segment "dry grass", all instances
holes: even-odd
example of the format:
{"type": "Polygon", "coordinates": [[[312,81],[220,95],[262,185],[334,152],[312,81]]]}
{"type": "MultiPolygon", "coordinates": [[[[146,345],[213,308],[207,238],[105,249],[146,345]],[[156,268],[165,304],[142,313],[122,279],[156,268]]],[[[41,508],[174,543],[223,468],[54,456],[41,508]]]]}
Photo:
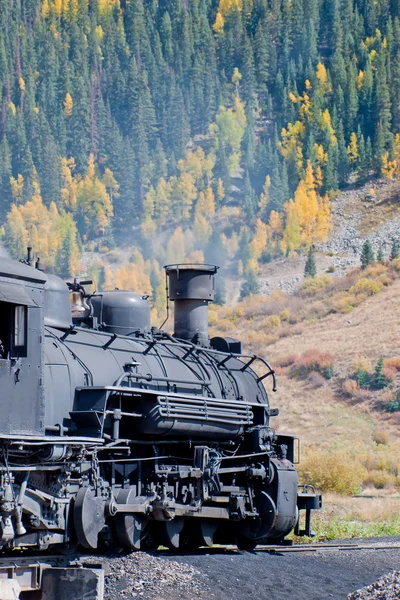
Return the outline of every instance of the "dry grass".
{"type": "MultiPolygon", "coordinates": [[[[400,495],[380,495],[378,498],[374,489],[373,494],[369,496],[357,497],[346,497],[331,493],[324,494],[323,509],[313,514],[312,526],[316,533],[316,540],[322,541],[331,539],[361,537],[396,535],[400,535],[400,495]]],[[[301,538],[295,541],[309,541],[301,538]]]]}
{"type": "Polygon", "coordinates": [[[304,463],[301,470],[305,477],[318,483],[321,487],[347,493],[369,488],[388,490],[400,489],[400,444],[398,440],[400,413],[388,414],[384,408],[393,396],[400,368],[399,348],[400,328],[398,301],[400,290],[400,279],[393,266],[374,265],[361,274],[357,269],[343,278],[334,280],[309,297],[309,288],[289,297],[277,292],[270,298],[259,297],[247,300],[232,309],[218,309],[218,323],[228,324],[225,330],[227,334],[243,340],[245,347],[263,355],[274,365],[279,367],[278,396],[269,395],[271,404],[280,408],[280,416],[271,423],[278,431],[297,434],[301,439],[304,463]],[[317,349],[318,353],[334,356],[334,379],[328,382],[314,381],[317,369],[312,367],[303,379],[292,378],[292,373],[303,357],[314,353],[317,349]],[[395,378],[390,387],[377,393],[359,388],[353,374],[362,368],[371,374],[380,354],[385,358],[385,373],[395,378]],[[362,279],[374,280],[378,280],[380,291],[372,295],[364,290],[350,295],[349,290],[362,279]],[[351,313],[335,312],[334,305],[341,293],[357,300],[359,306],[351,307],[351,313]],[[281,325],[262,330],[260,323],[274,316],[279,316],[281,325]],[[390,285],[382,284],[382,276],[390,278],[390,285]],[[308,455],[317,447],[310,464],[308,455]],[[318,459],[319,454],[326,460],[318,459]]]}

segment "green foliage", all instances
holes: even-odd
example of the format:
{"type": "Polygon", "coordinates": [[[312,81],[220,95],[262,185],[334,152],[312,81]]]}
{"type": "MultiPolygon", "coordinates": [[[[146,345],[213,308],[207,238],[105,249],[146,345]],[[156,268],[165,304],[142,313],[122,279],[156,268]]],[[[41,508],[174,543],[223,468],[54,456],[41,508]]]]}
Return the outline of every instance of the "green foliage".
{"type": "Polygon", "coordinates": [[[375,368],[373,383],[374,388],[379,390],[385,388],[388,384],[388,382],[385,375],[383,370],[384,368],[384,360],[382,354],[379,358],[375,368]]]}
{"type": "Polygon", "coordinates": [[[317,272],[314,255],[314,251],[313,246],[310,246],[307,258],[305,265],[304,273],[305,277],[310,277],[314,278],[315,277],[317,272]]]}
{"type": "Polygon", "coordinates": [[[355,374],[355,379],[357,382],[360,388],[365,389],[369,389],[370,385],[370,375],[367,370],[362,369],[358,369],[355,374]]]}
{"type": "MultiPolygon", "coordinates": [[[[135,232],[135,239],[150,255],[149,240],[182,224],[195,231],[197,239],[209,240],[214,232],[240,235],[243,219],[253,234],[257,218],[268,224],[272,210],[281,213],[284,228],[287,213],[284,206],[294,194],[310,160],[314,170],[316,190],[320,197],[355,178],[362,180],[375,173],[392,176],[391,162],[396,159],[396,135],[400,130],[399,2],[336,2],[261,0],[256,3],[227,0],[156,3],[139,0],[70,0],[21,0],[17,3],[2,1],[0,12],[0,102],[3,110],[0,137],[0,225],[4,224],[12,204],[24,205],[34,197],[34,185],[38,184],[45,208],[53,204],[72,215],[84,244],[99,238],[100,248],[106,238],[127,241],[135,232]],[[181,168],[189,149],[194,155],[200,147],[208,162],[199,178],[181,168]],[[216,197],[212,220],[194,212],[200,196],[209,186],[216,197]],[[71,194],[77,205],[66,203],[65,161],[74,159],[69,172],[77,189],[71,194]],[[263,189],[267,176],[270,182],[267,203],[263,189]],[[226,217],[234,208],[238,214],[236,223],[226,217]],[[94,164],[90,178],[86,172],[92,156],[94,164]]],[[[9,226],[5,241],[16,254],[25,241],[12,239],[9,226]]],[[[274,241],[270,254],[290,251],[274,241]]],[[[296,223],[291,223],[292,235],[296,235],[296,223]]]]}
{"type": "Polygon", "coordinates": [[[377,254],[377,262],[381,263],[382,265],[384,262],[384,256],[383,252],[382,247],[380,247],[377,254]]]}
{"type": "Polygon", "coordinates": [[[257,275],[255,271],[251,269],[246,275],[245,279],[241,287],[240,294],[240,298],[241,300],[250,295],[258,294],[260,291],[257,275]]]}
{"type": "Polygon", "coordinates": [[[366,240],[363,245],[361,255],[361,269],[365,270],[367,266],[371,264],[375,261],[375,258],[373,250],[371,244],[369,240],[366,240]]]}
{"type": "Polygon", "coordinates": [[[397,239],[393,239],[391,249],[390,255],[390,259],[393,260],[399,258],[399,243],[397,239]]]}
{"type": "Polygon", "coordinates": [[[387,404],[386,408],[387,412],[391,412],[391,413],[400,411],[400,390],[399,388],[396,392],[395,397],[387,404]]]}

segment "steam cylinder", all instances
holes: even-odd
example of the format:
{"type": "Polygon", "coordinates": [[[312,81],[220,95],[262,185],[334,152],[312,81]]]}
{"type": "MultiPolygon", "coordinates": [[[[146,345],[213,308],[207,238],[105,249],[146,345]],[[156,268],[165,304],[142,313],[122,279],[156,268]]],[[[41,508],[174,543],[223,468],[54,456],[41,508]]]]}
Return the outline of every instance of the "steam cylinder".
{"type": "Polygon", "coordinates": [[[178,264],[164,266],[169,280],[169,299],[174,302],[174,337],[192,342],[205,347],[209,347],[208,324],[208,305],[215,297],[214,276],[218,267],[211,265],[193,265],[178,264]]]}

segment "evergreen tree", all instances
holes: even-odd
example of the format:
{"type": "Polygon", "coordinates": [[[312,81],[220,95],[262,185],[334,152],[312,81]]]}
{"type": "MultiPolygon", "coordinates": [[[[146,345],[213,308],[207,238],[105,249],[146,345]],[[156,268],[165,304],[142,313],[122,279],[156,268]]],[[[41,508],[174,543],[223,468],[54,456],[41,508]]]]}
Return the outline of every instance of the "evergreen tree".
{"type": "Polygon", "coordinates": [[[384,264],[384,256],[383,251],[381,246],[380,245],[377,255],[377,262],[384,264]]]}
{"type": "Polygon", "coordinates": [[[259,294],[260,288],[256,272],[251,268],[246,275],[240,291],[240,298],[241,300],[250,295],[254,295],[259,294]]]}
{"type": "Polygon", "coordinates": [[[390,260],[393,260],[399,258],[399,244],[398,240],[394,238],[392,241],[392,243],[390,255],[390,260]]]}
{"type": "Polygon", "coordinates": [[[314,250],[313,246],[310,246],[307,258],[305,265],[304,273],[305,277],[311,277],[311,278],[315,277],[315,276],[317,272],[314,254],[314,250]]]}
{"type": "Polygon", "coordinates": [[[382,354],[379,358],[377,363],[375,367],[374,378],[374,386],[377,390],[382,389],[388,385],[388,382],[385,375],[383,371],[384,367],[384,360],[382,354]]]}
{"type": "Polygon", "coordinates": [[[363,245],[361,255],[361,269],[365,269],[368,265],[372,264],[375,260],[375,258],[373,250],[371,244],[369,240],[366,240],[363,245]]]}

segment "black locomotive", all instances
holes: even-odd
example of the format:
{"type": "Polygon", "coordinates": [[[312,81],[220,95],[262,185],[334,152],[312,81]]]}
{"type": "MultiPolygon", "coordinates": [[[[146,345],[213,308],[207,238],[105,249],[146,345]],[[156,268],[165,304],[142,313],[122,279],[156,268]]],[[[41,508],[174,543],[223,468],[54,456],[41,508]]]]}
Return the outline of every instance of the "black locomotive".
{"type": "Polygon", "coordinates": [[[2,258],[0,262],[0,515],[0,547],[4,550],[19,547],[47,548],[52,544],[78,543],[93,550],[103,543],[132,549],[147,548],[161,544],[174,548],[190,548],[218,543],[235,543],[241,548],[251,548],[262,542],[280,543],[291,530],[310,535],[310,511],[320,507],[321,497],[307,487],[298,492],[298,479],[295,467],[296,437],[275,433],[269,421],[279,411],[270,408],[263,380],[270,376],[275,388],[275,373],[261,357],[243,354],[239,340],[208,336],[208,303],[213,300],[215,267],[204,265],[175,265],[166,267],[170,301],[174,301],[175,335],[150,326],[150,312],[147,298],[131,292],[117,290],[88,296],[82,283],[67,284],[35,267],[2,258]],[[306,510],[305,529],[299,532],[299,508],[306,510]]]}

